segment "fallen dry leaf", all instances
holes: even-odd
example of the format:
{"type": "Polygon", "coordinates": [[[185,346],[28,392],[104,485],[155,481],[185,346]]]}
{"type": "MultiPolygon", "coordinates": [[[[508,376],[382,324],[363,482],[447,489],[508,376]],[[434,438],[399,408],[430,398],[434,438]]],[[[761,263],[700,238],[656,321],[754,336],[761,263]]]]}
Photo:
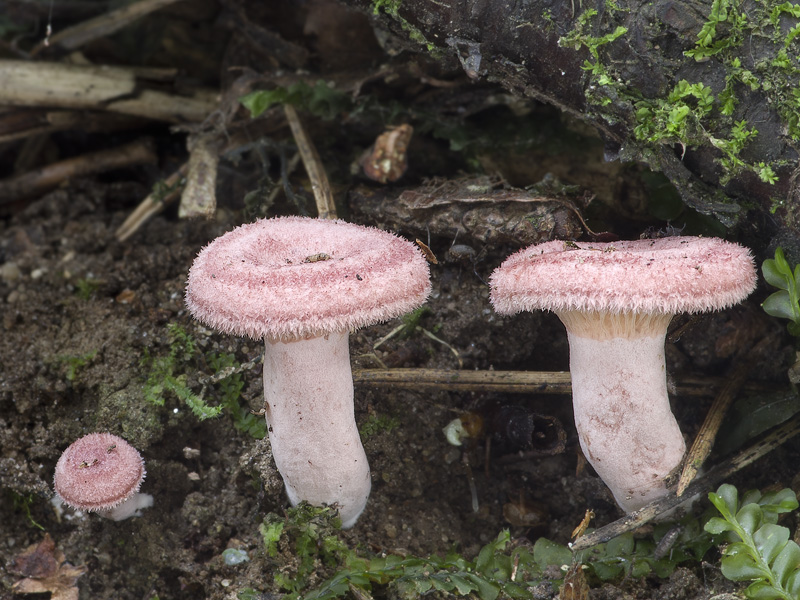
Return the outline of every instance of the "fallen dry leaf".
{"type": "Polygon", "coordinates": [[[24,577],[13,585],[12,589],[15,594],[34,594],[51,592],[51,600],[78,600],[77,580],[86,570],[85,566],[75,567],[65,561],[65,557],[61,551],[56,548],[54,542],[48,533],[44,538],[40,543],[31,545],[15,558],[10,568],[11,571],[24,577]]]}
{"type": "Polygon", "coordinates": [[[589,600],[589,587],[583,569],[583,565],[579,563],[575,563],[569,569],[564,579],[564,583],[559,590],[558,600],[589,600]]]}

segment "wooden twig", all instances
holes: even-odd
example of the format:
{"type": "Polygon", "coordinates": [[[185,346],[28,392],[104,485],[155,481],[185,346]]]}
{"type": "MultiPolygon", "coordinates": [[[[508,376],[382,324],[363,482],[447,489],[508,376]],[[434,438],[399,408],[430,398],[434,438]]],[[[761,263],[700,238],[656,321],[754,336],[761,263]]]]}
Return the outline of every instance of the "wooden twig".
{"type": "Polygon", "coordinates": [[[749,375],[754,365],[754,357],[760,356],[767,345],[773,341],[768,335],[762,339],[758,344],[744,355],[743,359],[734,361],[729,373],[718,393],[686,457],[685,464],[679,479],[676,493],[678,497],[682,495],[704,463],[710,453],[723,420],[730,406],[749,375]]]}
{"type": "Polygon", "coordinates": [[[0,205],[17,201],[22,199],[39,196],[57,186],[68,179],[134,165],[157,162],[157,157],[154,150],[152,140],[148,138],[141,138],[134,142],[114,148],[88,154],[50,164],[30,172],[0,181],[0,205]]]}
{"type": "MultiPolygon", "coordinates": [[[[353,374],[355,384],[423,390],[460,391],[474,391],[535,394],[571,394],[571,380],[569,372],[507,371],[483,371],[405,368],[394,368],[390,369],[354,369],[353,374]]],[[[714,390],[724,383],[724,379],[716,377],[687,377],[677,379],[677,396],[708,396],[713,394],[714,390]]],[[[769,388],[758,384],[744,386],[747,390],[774,391],[769,388]]]]}
{"type": "Polygon", "coordinates": [[[100,132],[105,133],[133,128],[141,125],[144,121],[140,118],[121,114],[81,111],[36,109],[28,110],[15,108],[4,112],[0,111],[0,144],[24,139],[37,135],[50,134],[70,129],[79,129],[83,132],[100,132]]]}
{"type": "Polygon", "coordinates": [[[764,435],[760,436],[758,440],[747,448],[721,463],[690,484],[683,497],[679,497],[673,492],[612,523],[579,538],[571,547],[574,553],[607,541],[622,534],[635,529],[697,495],[707,493],[734,473],[749,465],[781,445],[800,432],[800,412],[782,424],[764,435]]]}
{"type": "Polygon", "coordinates": [[[63,30],[43,41],[33,48],[30,55],[34,57],[45,50],[56,48],[65,51],[72,51],[91,41],[111,34],[154,11],[179,0],[141,0],[131,4],[63,30]]]}
{"type": "Polygon", "coordinates": [[[183,190],[179,207],[179,218],[212,217],[216,210],[216,182],[219,159],[219,145],[212,136],[204,135],[190,137],[188,145],[190,150],[190,156],[187,169],[186,184],[183,190]]]}
{"type": "Polygon", "coordinates": [[[101,110],[126,114],[175,123],[190,122],[202,122],[217,105],[217,92],[205,89],[197,89],[186,95],[171,94],[144,87],[133,70],[121,67],[72,65],[59,63],[0,60],[0,105],[65,108],[84,110],[101,110]]]}
{"type": "Polygon", "coordinates": [[[324,219],[335,219],[337,215],[329,182],[324,167],[313,143],[306,133],[294,107],[285,103],[284,110],[302,160],[310,180],[318,211],[318,217],[324,219]]]}
{"type": "Polygon", "coordinates": [[[183,181],[188,171],[188,163],[187,162],[165,180],[151,193],[143,200],[116,231],[115,235],[120,242],[124,242],[137,231],[142,224],[163,210],[166,205],[178,197],[183,187],[183,181]]]}

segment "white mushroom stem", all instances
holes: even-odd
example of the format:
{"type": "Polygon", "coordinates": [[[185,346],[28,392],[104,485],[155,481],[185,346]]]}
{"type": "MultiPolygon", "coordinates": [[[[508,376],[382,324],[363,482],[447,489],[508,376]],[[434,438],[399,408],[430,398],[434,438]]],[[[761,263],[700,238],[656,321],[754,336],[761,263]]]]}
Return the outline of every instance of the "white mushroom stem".
{"type": "Polygon", "coordinates": [[[364,509],[371,487],[370,470],[354,419],[353,386],[347,332],[336,332],[323,337],[287,342],[267,340],[264,362],[264,387],[267,428],[276,465],[283,478],[288,496],[293,506],[304,500],[317,507],[322,504],[337,505],[343,526],[351,527],[364,509]]]}
{"type": "Polygon", "coordinates": [[[685,450],[685,442],[671,409],[667,392],[664,347],[665,334],[671,315],[610,315],[606,313],[559,312],[559,316],[567,328],[570,348],[570,363],[575,423],[584,455],[610,489],[619,505],[629,513],[666,494],[665,478],[681,463],[685,450]]]}
{"type": "Polygon", "coordinates": [[[96,511],[98,515],[116,521],[124,520],[133,517],[141,517],[143,509],[152,507],[154,503],[154,499],[152,495],[144,493],[138,492],[117,506],[109,509],[96,511]]]}

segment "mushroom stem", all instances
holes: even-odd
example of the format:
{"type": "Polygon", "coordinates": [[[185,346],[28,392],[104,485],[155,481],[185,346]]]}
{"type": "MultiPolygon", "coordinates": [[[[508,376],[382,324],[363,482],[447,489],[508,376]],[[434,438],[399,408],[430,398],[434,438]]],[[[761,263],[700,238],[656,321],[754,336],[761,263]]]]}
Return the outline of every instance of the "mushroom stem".
{"type": "Polygon", "coordinates": [[[570,350],[574,416],[581,446],[586,457],[612,492],[619,505],[629,513],[666,494],[665,478],[680,464],[685,451],[684,439],[672,413],[666,388],[664,340],[670,315],[653,318],[630,317],[634,323],[622,324],[626,317],[609,319],[607,314],[597,321],[615,322],[611,331],[599,327],[592,332],[587,329],[584,314],[576,324],[570,317],[575,313],[559,313],[567,328],[570,350]]]}
{"type": "Polygon", "coordinates": [[[370,470],[354,418],[352,377],[349,354],[349,335],[346,331],[332,333],[325,336],[288,342],[267,340],[264,362],[264,388],[267,428],[276,465],[283,478],[288,496],[292,504],[307,501],[313,505],[337,505],[344,528],[352,527],[364,509],[371,487],[370,470]]]}

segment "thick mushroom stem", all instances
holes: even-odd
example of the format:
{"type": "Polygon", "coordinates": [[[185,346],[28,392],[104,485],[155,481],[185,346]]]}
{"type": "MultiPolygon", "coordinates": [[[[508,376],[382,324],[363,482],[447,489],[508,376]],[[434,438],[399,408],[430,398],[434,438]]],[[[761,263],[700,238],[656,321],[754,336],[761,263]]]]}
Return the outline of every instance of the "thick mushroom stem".
{"type": "Polygon", "coordinates": [[[671,315],[610,315],[606,313],[558,312],[567,329],[570,348],[570,367],[572,379],[574,417],[581,446],[586,457],[612,492],[620,507],[629,513],[666,494],[665,478],[681,463],[685,450],[685,442],[671,410],[666,385],[664,338],[671,315]]]}
{"type": "Polygon", "coordinates": [[[264,362],[264,385],[266,420],[274,459],[284,481],[288,497],[293,505],[305,500],[314,505],[337,505],[344,528],[353,526],[366,505],[371,485],[369,464],[354,420],[353,387],[347,331],[314,338],[288,342],[267,340],[264,362]]]}

